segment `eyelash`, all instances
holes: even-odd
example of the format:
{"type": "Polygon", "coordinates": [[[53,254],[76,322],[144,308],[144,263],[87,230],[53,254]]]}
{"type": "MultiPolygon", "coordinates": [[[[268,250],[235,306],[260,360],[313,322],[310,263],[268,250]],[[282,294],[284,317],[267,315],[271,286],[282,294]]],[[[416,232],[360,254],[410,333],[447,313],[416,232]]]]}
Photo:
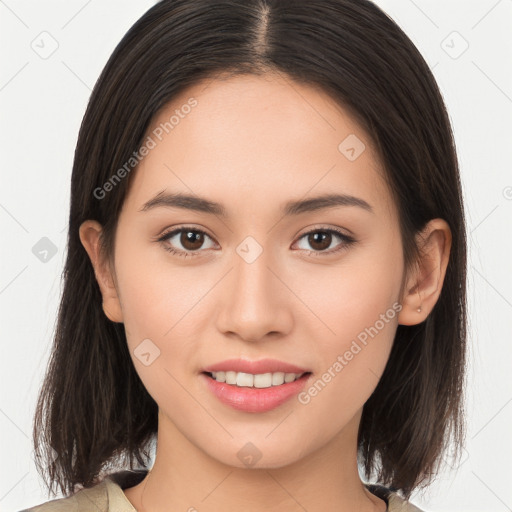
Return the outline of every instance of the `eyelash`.
{"type": "MultiPolygon", "coordinates": [[[[321,251],[305,250],[309,253],[307,254],[315,256],[330,255],[346,250],[357,241],[354,238],[341,232],[339,230],[331,228],[326,229],[316,228],[303,234],[299,238],[299,240],[313,233],[329,233],[337,235],[343,242],[336,249],[328,251],[321,251]]],[[[163,243],[165,250],[179,257],[198,256],[201,251],[194,251],[188,252],[180,250],[177,250],[164,243],[175,235],[182,232],[188,231],[205,235],[210,238],[212,238],[205,232],[199,229],[185,226],[183,226],[162,235],[157,241],[163,243]]]]}

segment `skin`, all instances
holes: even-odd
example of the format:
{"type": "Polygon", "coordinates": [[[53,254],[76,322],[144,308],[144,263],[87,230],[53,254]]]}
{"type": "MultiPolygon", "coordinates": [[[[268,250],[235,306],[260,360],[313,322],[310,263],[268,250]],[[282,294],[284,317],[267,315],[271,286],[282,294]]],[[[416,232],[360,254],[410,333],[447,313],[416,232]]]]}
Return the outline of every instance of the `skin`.
{"type": "Polygon", "coordinates": [[[157,512],[166,510],[235,511],[385,511],[386,503],[366,490],[358,475],[356,454],[357,434],[363,406],[375,388],[386,365],[398,324],[411,325],[422,322],[433,308],[441,292],[451,245],[451,231],[443,219],[433,219],[418,239],[426,254],[409,276],[405,272],[396,206],[382,177],[384,173],[367,133],[325,93],[277,75],[245,76],[195,84],[157,114],[148,133],[193,97],[199,102],[139,164],[120,215],[112,264],[99,258],[100,223],[88,219],[80,228],[80,237],[94,267],[103,298],[104,312],[112,322],[124,322],[132,361],[144,385],[160,407],[156,458],[152,470],[140,484],[123,492],[137,510],[157,512]],[[403,307],[307,405],[294,398],[266,413],[241,412],[221,403],[198,377],[204,366],[235,357],[257,360],[268,357],[290,362],[312,371],[311,385],[349,349],[353,340],[397,302],[403,307]],[[223,204],[230,216],[226,219],[200,211],[160,207],[142,213],[142,205],[162,190],[194,194],[223,204]],[[371,204],[374,214],[353,206],[342,206],[283,218],[282,203],[332,192],[352,194],[371,204]],[[353,235],[357,242],[334,254],[344,242],[333,234],[324,245],[303,234],[314,228],[336,228],[353,235]],[[162,243],[154,239],[183,225],[207,232],[202,242],[188,243],[179,234],[162,243]],[[352,162],[337,147],[349,134],[355,134],[367,148],[352,162]],[[264,251],[249,265],[235,250],[247,236],[253,237],[264,251]],[[161,353],[146,367],[133,352],[148,337],[161,353]],[[236,455],[250,441],[263,456],[249,468],[236,455]],[[184,258],[166,252],[165,245],[197,254],[184,258]]]}

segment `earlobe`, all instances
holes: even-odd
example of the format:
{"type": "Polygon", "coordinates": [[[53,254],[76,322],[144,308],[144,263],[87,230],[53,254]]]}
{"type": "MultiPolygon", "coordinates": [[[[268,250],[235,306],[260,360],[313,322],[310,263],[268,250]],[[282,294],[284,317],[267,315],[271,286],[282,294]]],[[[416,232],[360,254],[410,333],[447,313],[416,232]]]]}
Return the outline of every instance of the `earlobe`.
{"type": "Polygon", "coordinates": [[[95,276],[99,286],[102,296],[102,307],[105,314],[112,322],[123,323],[123,316],[118,294],[109,264],[101,258],[100,249],[100,237],[102,229],[101,224],[93,220],[87,220],[82,223],[79,229],[79,237],[88,255],[94,270],[95,276]]]}
{"type": "Polygon", "coordinates": [[[398,325],[415,325],[424,321],[435,305],[441,293],[448,263],[451,246],[451,231],[447,223],[442,219],[433,219],[427,225],[423,231],[417,235],[417,242],[421,250],[422,255],[406,284],[401,310],[398,316],[398,325]]]}

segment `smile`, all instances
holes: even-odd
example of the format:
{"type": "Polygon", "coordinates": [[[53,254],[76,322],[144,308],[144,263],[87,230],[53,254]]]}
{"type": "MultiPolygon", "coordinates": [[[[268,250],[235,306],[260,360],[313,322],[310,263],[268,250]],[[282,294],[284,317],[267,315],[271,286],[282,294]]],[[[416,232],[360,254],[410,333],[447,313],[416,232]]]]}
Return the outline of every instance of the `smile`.
{"type": "Polygon", "coordinates": [[[220,371],[208,373],[212,378],[221,383],[225,382],[225,383],[239,387],[244,387],[265,388],[282,385],[282,384],[292,382],[300,378],[305,373],[292,373],[278,372],[258,374],[254,374],[242,372],[228,371],[220,371]]]}
{"type": "Polygon", "coordinates": [[[255,413],[261,413],[277,408],[301,392],[313,373],[309,372],[301,374],[279,372],[262,374],[250,374],[232,371],[219,372],[203,372],[199,375],[203,380],[208,390],[222,403],[240,411],[255,413]],[[274,380],[281,384],[272,384],[274,380]],[[224,377],[224,381],[219,380],[224,377]]]}

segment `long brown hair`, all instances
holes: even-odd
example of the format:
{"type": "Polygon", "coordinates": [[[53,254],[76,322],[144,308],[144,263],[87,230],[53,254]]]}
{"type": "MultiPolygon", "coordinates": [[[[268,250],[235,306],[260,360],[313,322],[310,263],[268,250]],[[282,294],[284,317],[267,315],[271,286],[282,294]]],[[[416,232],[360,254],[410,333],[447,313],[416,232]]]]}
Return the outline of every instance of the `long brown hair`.
{"type": "Polygon", "coordinates": [[[33,435],[38,471],[67,494],[96,483],[109,468],[146,467],[149,460],[148,447],[156,436],[158,407],[141,382],[129,355],[123,324],[112,323],[103,313],[101,295],[91,263],[79,237],[79,225],[88,218],[103,224],[102,249],[109,259],[113,253],[116,224],[136,167],[101,199],[97,191],[138,151],[153,117],[180,92],[201,80],[219,75],[260,74],[272,70],[300,83],[312,85],[326,92],[350,113],[370,135],[377,148],[398,210],[406,270],[411,268],[419,255],[414,236],[431,218],[445,218],[452,232],[452,246],[442,292],[431,314],[418,325],[398,327],[388,364],[373,394],[365,404],[359,431],[359,456],[367,477],[407,496],[434,474],[449,442],[453,441],[455,457],[460,454],[465,432],[463,404],[466,346],[466,233],[459,171],[453,135],[443,100],[432,73],[416,47],[392,19],[369,0],[162,0],[147,11],[131,28],[114,51],[95,85],[81,126],[73,165],[67,254],[63,276],[63,290],[51,356],[35,412],[33,435]]]}

